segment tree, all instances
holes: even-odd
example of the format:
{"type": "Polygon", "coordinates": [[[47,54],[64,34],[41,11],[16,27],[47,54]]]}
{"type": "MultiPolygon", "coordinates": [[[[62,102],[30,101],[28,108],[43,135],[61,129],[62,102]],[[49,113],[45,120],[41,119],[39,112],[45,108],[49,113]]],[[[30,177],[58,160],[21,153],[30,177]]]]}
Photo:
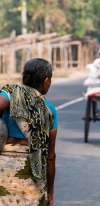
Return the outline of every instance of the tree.
{"type": "Polygon", "coordinates": [[[69,23],[70,21],[70,28],[69,32],[71,32],[75,36],[81,38],[90,33],[90,31],[94,31],[94,27],[92,17],[91,19],[92,15],[91,10],[91,5],[89,0],[71,0],[71,1],[67,1],[67,5],[68,3],[69,2],[69,7],[67,11],[66,9],[66,13],[67,17],[69,23]]]}
{"type": "Polygon", "coordinates": [[[100,28],[99,30],[100,22],[100,1],[98,0],[94,1],[96,0],[92,0],[90,1],[91,5],[91,9],[92,7],[91,12],[91,17],[93,21],[94,29],[93,31],[90,31],[90,35],[98,39],[99,43],[100,41],[100,28]]]}
{"type": "Polygon", "coordinates": [[[27,0],[28,18],[30,22],[28,25],[28,28],[29,32],[34,32],[39,31],[43,33],[49,32],[53,32],[54,31],[60,33],[58,34],[63,34],[68,26],[66,19],[66,15],[64,11],[59,7],[58,3],[57,3],[53,1],[49,3],[45,3],[44,1],[37,0],[39,1],[33,0],[29,0],[28,2],[27,0]]]}
{"type": "Polygon", "coordinates": [[[0,24],[0,38],[8,37],[12,31],[13,30],[15,30],[17,35],[20,34],[21,34],[21,0],[13,1],[15,0],[2,0],[4,1],[0,1],[0,11],[1,9],[0,16],[1,17],[0,24]]]}
{"type": "MultiPolygon", "coordinates": [[[[60,35],[71,33],[75,37],[82,38],[85,36],[90,35],[96,38],[100,41],[99,21],[100,17],[100,0],[26,0],[27,6],[27,31],[30,32],[36,32],[38,31],[42,33],[52,32],[56,32],[60,35]]],[[[21,18],[22,0],[16,0],[18,1],[12,0],[4,0],[0,2],[0,38],[8,37],[12,31],[13,30],[15,30],[17,35],[21,34],[21,29],[22,25],[21,18]]]]}

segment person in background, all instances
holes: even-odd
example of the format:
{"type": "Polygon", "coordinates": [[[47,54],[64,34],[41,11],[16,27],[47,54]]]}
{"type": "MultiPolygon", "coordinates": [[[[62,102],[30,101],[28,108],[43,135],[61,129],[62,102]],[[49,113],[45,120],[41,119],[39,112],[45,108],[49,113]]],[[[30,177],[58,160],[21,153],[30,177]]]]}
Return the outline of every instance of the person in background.
{"type": "Polygon", "coordinates": [[[44,59],[36,58],[28,60],[25,64],[22,75],[22,83],[10,85],[5,85],[2,89],[0,93],[0,112],[2,112],[2,119],[5,123],[7,127],[8,133],[7,141],[3,149],[0,154],[0,206],[4,205],[25,206],[53,206],[55,170],[55,156],[56,158],[55,149],[56,137],[57,133],[58,121],[57,112],[54,106],[45,98],[45,94],[47,93],[49,89],[51,84],[52,72],[52,68],[50,63],[44,59]]]}
{"type": "Polygon", "coordinates": [[[100,58],[100,49],[99,49],[96,54],[94,59],[100,58]]]}

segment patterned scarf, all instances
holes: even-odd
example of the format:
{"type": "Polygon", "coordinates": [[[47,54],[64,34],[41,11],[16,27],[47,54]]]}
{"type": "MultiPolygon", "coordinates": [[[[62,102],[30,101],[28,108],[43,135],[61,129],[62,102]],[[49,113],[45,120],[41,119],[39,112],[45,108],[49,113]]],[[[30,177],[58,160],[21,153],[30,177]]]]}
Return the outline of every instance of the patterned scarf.
{"type": "Polygon", "coordinates": [[[42,183],[43,187],[45,186],[47,181],[46,179],[47,169],[46,171],[47,161],[48,150],[49,134],[50,128],[52,124],[52,116],[51,112],[44,102],[44,97],[36,90],[25,85],[21,83],[22,84],[16,85],[7,85],[1,89],[3,90],[10,93],[10,117],[16,121],[21,130],[28,140],[29,149],[30,157],[30,161],[32,172],[32,177],[39,187],[42,183]]]}

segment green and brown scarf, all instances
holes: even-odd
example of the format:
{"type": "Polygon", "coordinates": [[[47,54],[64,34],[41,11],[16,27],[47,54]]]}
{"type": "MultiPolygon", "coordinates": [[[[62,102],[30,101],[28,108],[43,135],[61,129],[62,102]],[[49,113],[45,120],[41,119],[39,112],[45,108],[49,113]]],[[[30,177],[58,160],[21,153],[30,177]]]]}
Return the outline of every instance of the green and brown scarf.
{"type": "Polygon", "coordinates": [[[46,170],[47,162],[48,150],[49,134],[50,128],[52,124],[53,119],[52,118],[52,114],[48,107],[47,107],[45,103],[44,98],[38,91],[25,85],[21,83],[22,84],[14,85],[7,85],[1,89],[3,90],[9,93],[10,93],[10,117],[16,121],[21,130],[28,140],[30,158],[30,162],[31,166],[33,179],[34,179],[36,183],[40,185],[40,184],[45,185],[47,181],[46,178],[46,170]]]}

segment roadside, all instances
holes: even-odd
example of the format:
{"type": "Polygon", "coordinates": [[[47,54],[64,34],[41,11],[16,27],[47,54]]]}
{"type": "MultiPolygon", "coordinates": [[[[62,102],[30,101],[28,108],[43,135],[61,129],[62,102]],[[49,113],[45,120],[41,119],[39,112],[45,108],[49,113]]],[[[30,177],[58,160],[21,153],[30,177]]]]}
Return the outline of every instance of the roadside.
{"type": "Polygon", "coordinates": [[[67,81],[73,79],[79,79],[83,77],[86,77],[86,79],[89,73],[89,71],[85,69],[83,70],[74,70],[73,68],[73,70],[66,72],[59,72],[57,71],[53,72],[52,83],[56,83],[64,81],[67,81]]]}
{"type": "MultiPolygon", "coordinates": [[[[85,69],[83,70],[79,70],[71,69],[73,70],[65,71],[59,71],[57,70],[53,71],[52,83],[54,84],[55,83],[67,81],[73,79],[78,79],[86,76],[87,77],[89,72],[85,69]]],[[[13,79],[8,78],[8,82],[7,79],[3,80],[3,78],[0,82],[0,90],[4,85],[9,84],[18,84],[21,80],[20,78],[16,79],[16,80],[12,78],[13,79]]]]}

